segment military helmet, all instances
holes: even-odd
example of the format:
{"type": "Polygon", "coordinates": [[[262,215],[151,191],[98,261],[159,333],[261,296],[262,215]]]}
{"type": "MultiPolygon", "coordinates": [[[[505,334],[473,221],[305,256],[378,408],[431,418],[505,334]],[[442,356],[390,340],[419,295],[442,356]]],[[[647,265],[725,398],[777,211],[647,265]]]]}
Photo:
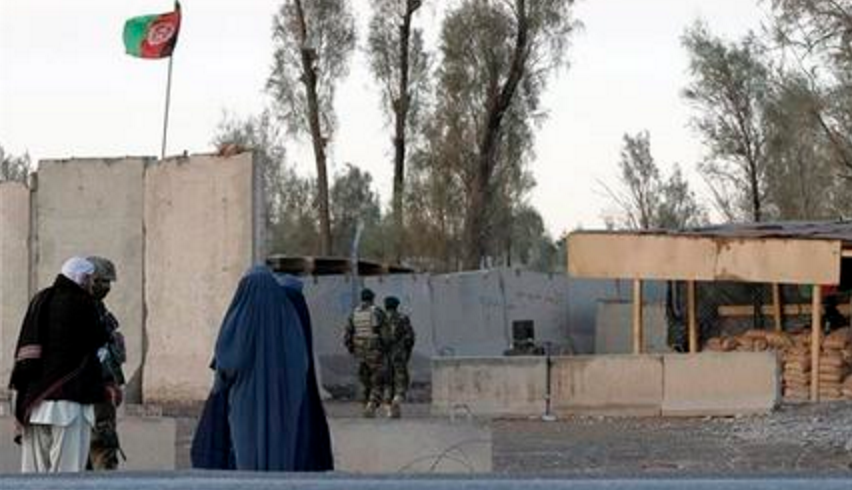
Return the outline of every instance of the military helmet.
{"type": "Polygon", "coordinates": [[[368,288],[364,288],[361,292],[361,299],[362,301],[371,302],[375,299],[375,294],[372,290],[368,288]]]}
{"type": "Polygon", "coordinates": [[[111,260],[97,256],[91,256],[86,259],[94,266],[95,270],[93,277],[110,281],[115,281],[117,277],[115,267],[111,260]]]}
{"type": "Polygon", "coordinates": [[[387,296],[384,300],[384,305],[386,309],[395,309],[399,306],[400,302],[400,301],[397,297],[393,296],[387,296]]]}

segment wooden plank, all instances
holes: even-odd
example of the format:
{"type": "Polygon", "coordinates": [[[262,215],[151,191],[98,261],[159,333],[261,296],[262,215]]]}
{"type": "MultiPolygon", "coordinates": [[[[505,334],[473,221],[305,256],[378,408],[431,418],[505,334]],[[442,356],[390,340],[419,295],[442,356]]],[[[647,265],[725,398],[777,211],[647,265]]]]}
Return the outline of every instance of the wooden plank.
{"type": "Polygon", "coordinates": [[[841,242],[836,240],[818,240],[767,238],[732,238],[679,235],[625,233],[575,232],[568,236],[568,271],[571,276],[597,278],[632,278],[670,280],[723,280],[770,283],[835,285],[839,282],[841,251],[841,242]]]}
{"type": "Polygon", "coordinates": [[[643,305],[642,282],[639,278],[633,281],[633,350],[634,354],[641,354],[643,351],[644,336],[643,313],[643,305]]]}
{"type": "Polygon", "coordinates": [[[696,286],[695,281],[687,281],[687,300],[688,330],[689,353],[698,353],[698,334],[697,323],[696,300],[696,286]]]}
{"type": "Polygon", "coordinates": [[[781,301],[780,286],[778,283],[772,283],[772,292],[773,298],[772,311],[774,320],[775,330],[779,332],[783,330],[783,317],[781,301]]]}
{"type": "Polygon", "coordinates": [[[811,346],[811,401],[815,402],[819,402],[819,377],[822,317],[822,290],[820,285],[814,285],[812,296],[812,310],[813,312],[811,326],[812,331],[811,346]]]}
{"type": "MultiPolygon", "coordinates": [[[[720,305],[717,309],[717,314],[721,317],[751,317],[754,313],[754,306],[750,305],[720,305]]],[[[802,316],[811,314],[812,308],[812,304],[784,304],[781,313],[785,316],[802,316]]],[[[837,308],[840,313],[849,316],[852,308],[849,304],[838,304],[837,308]]],[[[774,315],[774,305],[763,305],[761,309],[762,313],[767,316],[774,315]]]]}

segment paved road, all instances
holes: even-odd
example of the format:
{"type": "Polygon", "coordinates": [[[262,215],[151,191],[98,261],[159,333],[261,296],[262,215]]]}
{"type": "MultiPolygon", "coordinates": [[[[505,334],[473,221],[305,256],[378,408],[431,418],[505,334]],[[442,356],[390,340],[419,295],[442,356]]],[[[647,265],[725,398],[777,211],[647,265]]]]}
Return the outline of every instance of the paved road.
{"type": "Polygon", "coordinates": [[[586,490],[678,490],[688,487],[692,490],[846,490],[852,487],[852,479],[839,476],[788,477],[778,476],[731,478],[612,478],[587,479],[506,478],[490,475],[465,478],[436,478],[420,476],[408,477],[354,477],[346,475],[306,476],[282,474],[179,472],[169,473],[98,475],[81,475],[42,477],[26,477],[14,476],[0,477],[0,490],[29,490],[33,489],[52,490],[78,489],[83,490],[141,490],[156,489],[179,490],[208,490],[229,489],[252,490],[390,490],[394,489],[415,490],[549,490],[561,489],[586,490]]]}

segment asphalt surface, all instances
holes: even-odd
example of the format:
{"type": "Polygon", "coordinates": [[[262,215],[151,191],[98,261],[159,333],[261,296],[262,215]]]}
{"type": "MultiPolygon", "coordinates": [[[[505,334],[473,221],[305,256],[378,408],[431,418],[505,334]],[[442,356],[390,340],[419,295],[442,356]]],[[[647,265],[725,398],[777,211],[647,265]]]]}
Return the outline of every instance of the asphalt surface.
{"type": "Polygon", "coordinates": [[[418,490],[539,490],[562,489],[591,490],[650,490],[655,489],[670,490],[688,488],[692,490],[750,489],[763,490],[846,490],[852,487],[852,479],[841,476],[781,476],[777,475],[715,478],[617,478],[578,479],[562,478],[503,478],[491,475],[472,477],[437,477],[421,476],[399,477],[359,477],[337,474],[313,476],[286,474],[268,474],[201,472],[176,472],[172,473],[123,473],[108,475],[8,476],[0,477],[0,489],[28,490],[33,489],[89,489],[93,490],[158,489],[198,489],[282,490],[287,489],[315,490],[407,489],[418,490]]]}

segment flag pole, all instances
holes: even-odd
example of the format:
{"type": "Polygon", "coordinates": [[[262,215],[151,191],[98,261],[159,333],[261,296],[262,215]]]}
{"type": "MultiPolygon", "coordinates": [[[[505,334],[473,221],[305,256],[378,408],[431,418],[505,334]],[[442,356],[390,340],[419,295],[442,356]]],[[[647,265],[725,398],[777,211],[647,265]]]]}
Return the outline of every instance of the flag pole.
{"type": "Polygon", "coordinates": [[[165,156],[167,141],[167,136],[169,113],[170,97],[170,93],[172,74],[172,70],[173,54],[169,55],[168,73],[165,102],[165,109],[163,131],[161,153],[161,160],[165,160],[165,156]]]}

